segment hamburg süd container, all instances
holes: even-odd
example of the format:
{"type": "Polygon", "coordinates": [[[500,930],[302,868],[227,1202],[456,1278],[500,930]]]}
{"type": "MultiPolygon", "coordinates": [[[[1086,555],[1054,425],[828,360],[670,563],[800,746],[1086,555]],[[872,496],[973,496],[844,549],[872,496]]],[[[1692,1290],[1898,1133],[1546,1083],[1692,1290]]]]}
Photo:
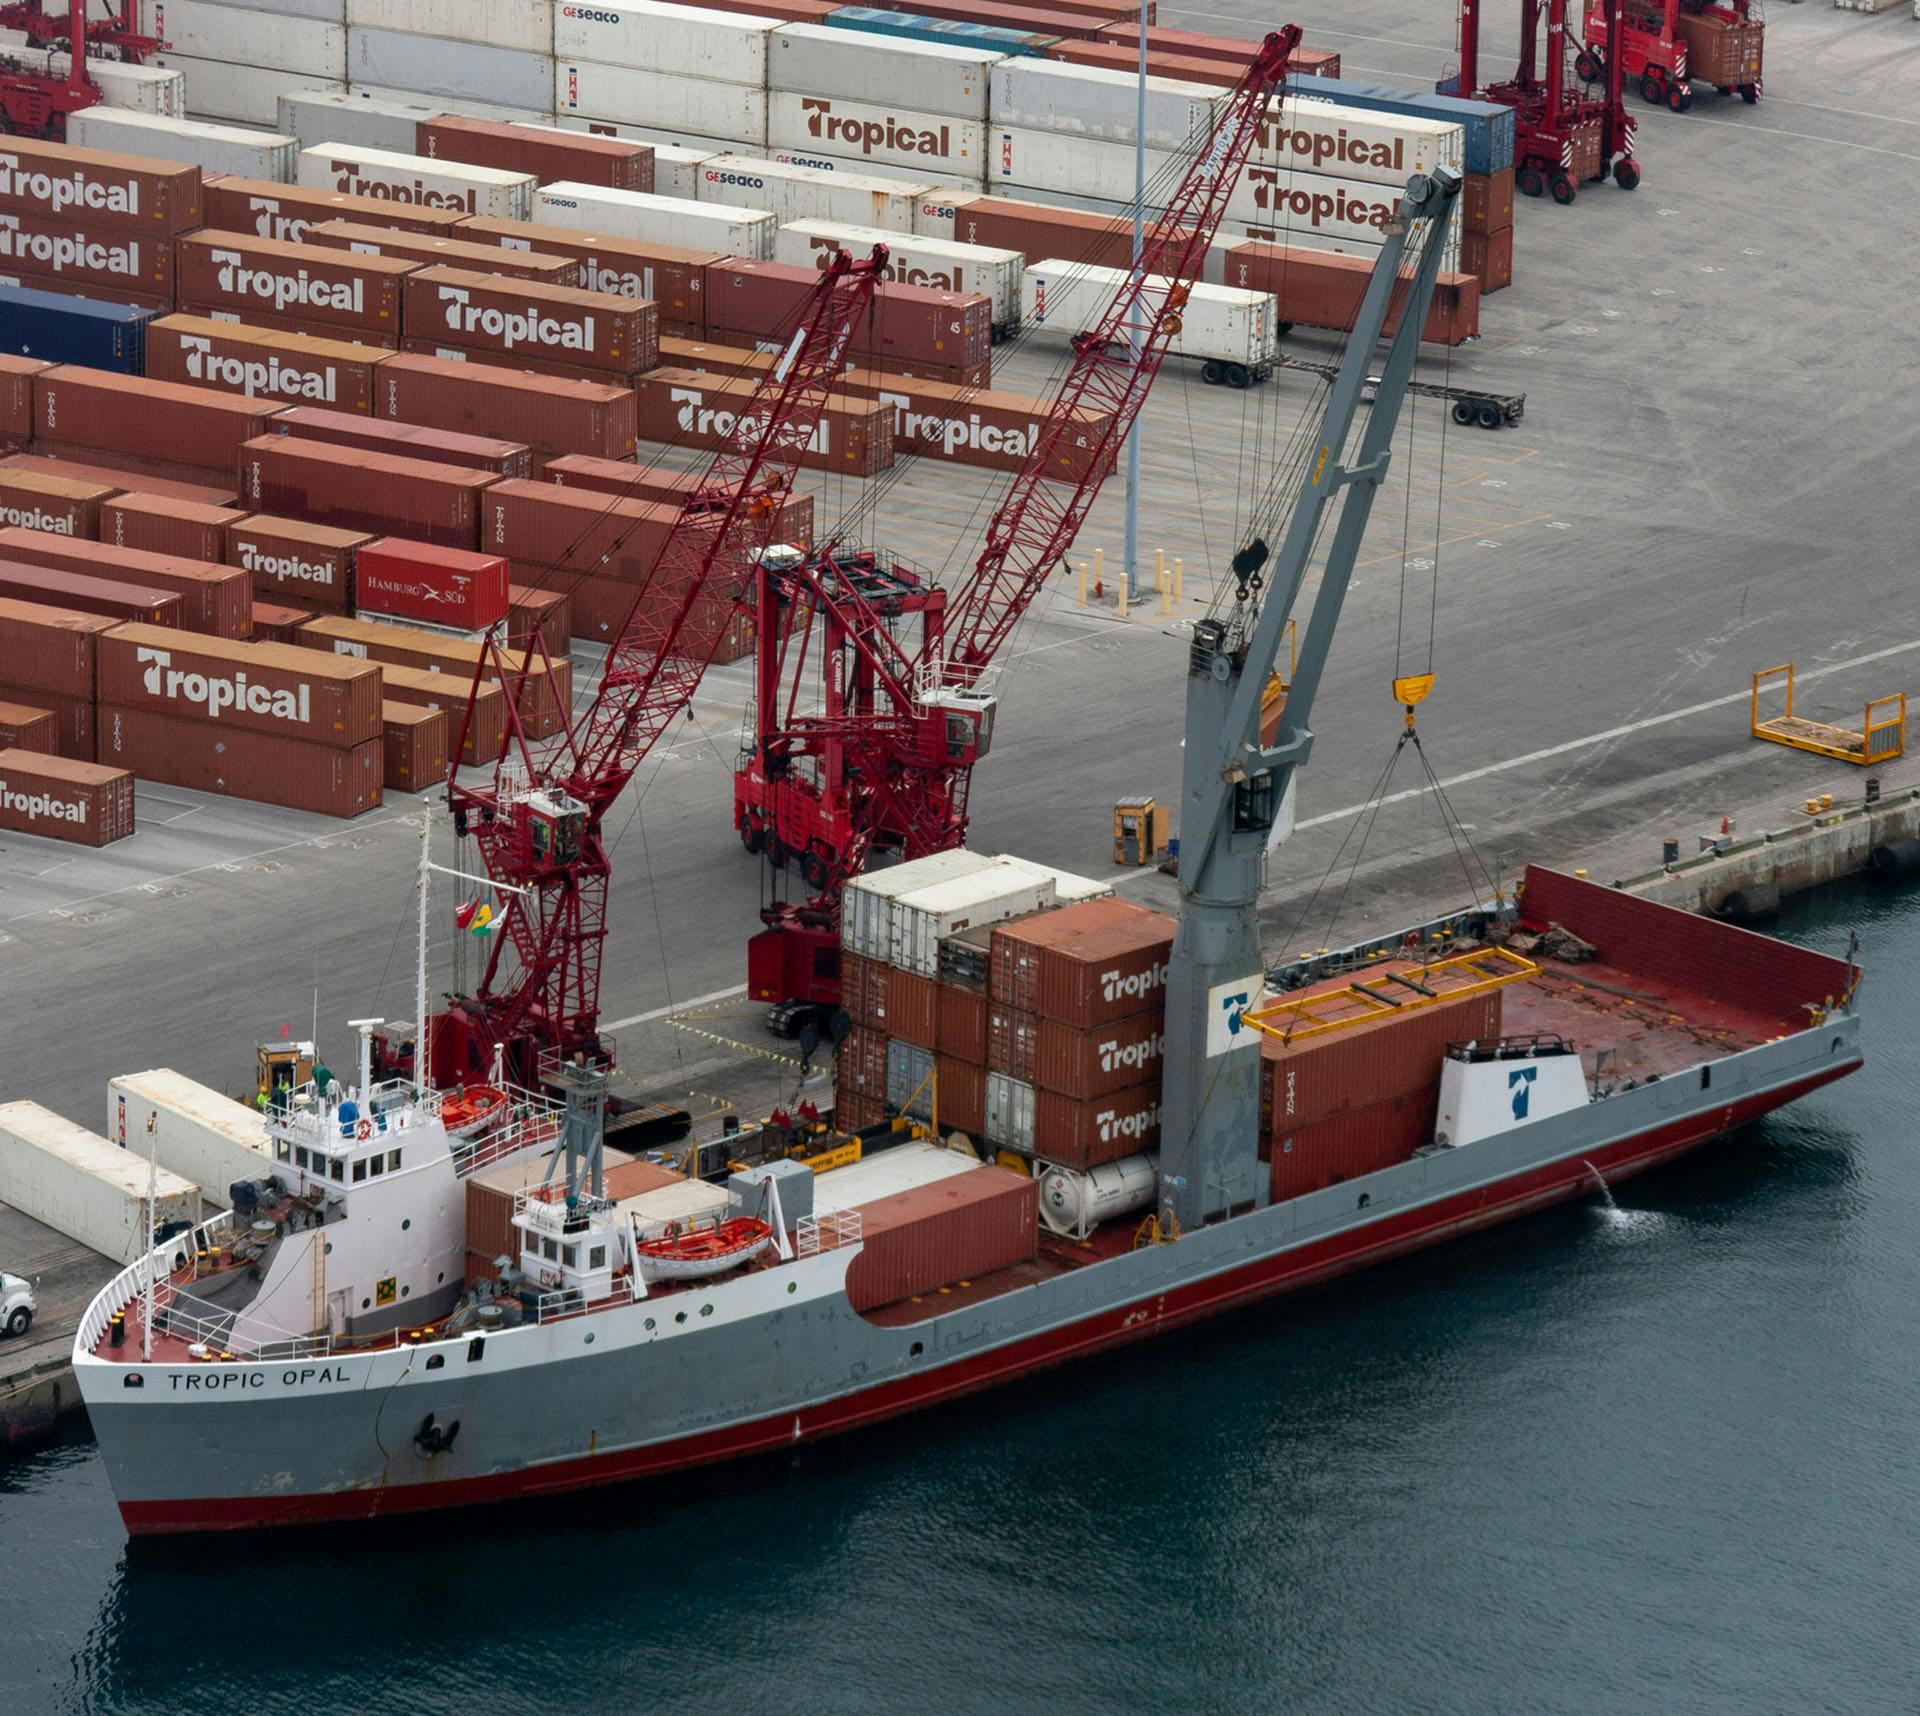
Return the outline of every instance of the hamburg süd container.
{"type": "Polygon", "coordinates": [[[134,779],[127,771],[63,757],[7,748],[0,750],[0,830],[43,837],[96,848],[129,836],[135,831],[134,779]]]}
{"type": "Polygon", "coordinates": [[[260,1179],[272,1171],[271,1145],[262,1115],[217,1091],[168,1068],[156,1068],[107,1079],[106,1135],[142,1159],[151,1137],[156,1158],[167,1169],[200,1186],[209,1201],[225,1207],[233,1183],[260,1179]]]}
{"type": "Polygon", "coordinates": [[[71,537],[98,538],[100,506],[117,491],[109,486],[32,471],[0,468],[0,527],[22,528],[71,537]]]}
{"type": "Polygon", "coordinates": [[[769,78],[769,38],[780,25],[776,18],[645,0],[598,0],[594,6],[562,5],[555,10],[551,51],[560,60],[637,68],[665,76],[766,88],[769,78]]]}
{"type": "Polygon", "coordinates": [[[298,153],[297,183],[303,187],[471,216],[517,219],[532,218],[533,175],[389,151],[360,149],[327,141],[298,153]]]}
{"type": "Polygon", "coordinates": [[[233,173],[283,182],[290,178],[296,146],[292,138],[231,126],[95,106],[70,115],[67,130],[79,146],[145,157],[172,163],[188,163],[207,172],[233,173]]]}
{"type": "Polygon", "coordinates": [[[141,779],[344,818],[380,806],[384,773],[384,740],[379,736],[356,747],[336,747],[202,720],[186,719],[103,702],[99,707],[97,754],[102,761],[128,768],[141,779]]]}
{"type": "Polygon", "coordinates": [[[396,258],[424,266],[450,266],[570,287],[580,285],[579,263],[559,254],[522,250],[509,251],[499,244],[367,226],[360,222],[340,220],[317,223],[310,228],[303,243],[368,255],[396,258]]]}
{"type": "Polygon", "coordinates": [[[346,612],[353,604],[355,559],[359,549],[375,538],[369,533],[343,530],[267,514],[248,516],[230,528],[227,541],[228,562],[248,572],[256,595],[295,601],[306,609],[346,612]]]}
{"type": "Polygon", "coordinates": [[[463,466],[505,477],[525,477],[532,472],[531,450],[522,442],[396,422],[318,407],[293,406],[271,419],[270,431],[305,440],[313,440],[443,464],[463,466]]]}
{"type": "MultiPolygon", "coordinates": [[[[645,193],[654,191],[654,152],[650,145],[621,139],[594,137],[451,114],[442,114],[419,122],[412,147],[420,156],[531,174],[539,184],[565,180],[645,193]]],[[[561,13],[585,13],[591,9],[562,7],[561,13]]]]}
{"type": "Polygon", "coordinates": [[[245,445],[240,462],[243,504],[256,511],[295,516],[344,529],[363,529],[378,534],[402,534],[456,548],[472,548],[477,540],[480,495],[494,479],[490,473],[281,435],[266,435],[245,445]]]}
{"type": "Polygon", "coordinates": [[[176,555],[121,547],[111,544],[10,529],[0,531],[0,557],[172,592],[181,598],[180,629],[210,639],[241,640],[246,637],[251,617],[251,593],[246,576],[237,569],[176,555]]]}
{"type": "Polygon", "coordinates": [[[452,234],[466,217],[462,209],[427,206],[382,195],[361,195],[235,176],[211,181],[204,188],[205,220],[194,224],[294,243],[302,242],[308,226],[323,221],[342,219],[424,233],[452,234]]]}
{"type": "Polygon", "coordinates": [[[203,225],[200,168],[182,161],[143,159],[146,152],[89,148],[10,135],[0,156],[0,211],[124,226],[161,236],[173,236],[203,225]]]}
{"type": "Polygon", "coordinates": [[[87,220],[0,211],[0,273],[57,292],[104,292],[170,309],[175,289],[176,250],[172,238],[122,226],[99,226],[87,220]]]}
{"type": "Polygon", "coordinates": [[[29,1100],[0,1104],[0,1184],[6,1187],[8,1203],[26,1216],[123,1265],[137,1262],[153,1248],[150,1212],[156,1225],[199,1223],[200,1189],[170,1171],[150,1169],[144,1150],[125,1149],[29,1100]]]}
{"type": "Polygon", "coordinates": [[[190,315],[164,317],[148,328],[148,377],[288,404],[311,404],[364,414],[371,408],[377,367],[386,352],[336,339],[258,329],[190,315]]]}
{"type": "Polygon", "coordinates": [[[957,243],[948,239],[919,237],[904,228],[895,230],[841,223],[828,219],[799,219],[782,226],[776,234],[773,260],[784,265],[825,267],[836,250],[846,249],[856,256],[870,255],[875,244],[884,243],[888,248],[887,281],[961,295],[980,294],[990,301],[995,337],[1004,339],[1019,331],[1023,255],[1017,251],[957,243]]]}
{"type": "Polygon", "coordinates": [[[598,372],[610,383],[653,366],[658,359],[658,317],[653,305],[644,300],[475,272],[465,268],[438,266],[421,269],[407,279],[404,296],[407,335],[479,351],[548,359],[598,372]]]}
{"type": "Polygon", "coordinates": [[[508,608],[508,564],[502,556],[440,547],[402,538],[382,538],[360,548],[356,560],[356,604],[358,611],[478,632],[505,622],[508,608]]]}
{"type": "Polygon", "coordinates": [[[897,235],[911,232],[913,209],[924,188],[873,175],[827,172],[770,159],[739,155],[721,155],[704,162],[697,173],[696,199],[771,212],[779,223],[815,218],[840,221],[897,235]]]}
{"type": "MultiPolygon", "coordinates": [[[[552,108],[560,118],[615,122],[623,136],[637,128],[676,137],[712,139],[716,149],[745,146],[755,153],[765,148],[768,96],[760,85],[722,82],[564,57],[555,62],[552,108]]],[[[659,142],[658,134],[645,140],[659,142]]],[[[656,185],[660,177],[656,158],[656,185]]]]}
{"type": "Polygon", "coordinates": [[[1115,897],[1088,901],[997,928],[992,934],[989,991],[995,1003],[1088,1030],[1137,1015],[1162,1012],[1176,922],[1169,915],[1115,897]]]}
{"type": "Polygon", "coordinates": [[[653,301],[659,314],[662,333],[692,333],[696,337],[705,331],[704,286],[707,267],[725,259],[721,252],[642,241],[552,225],[475,220],[465,229],[478,240],[520,253],[532,250],[568,257],[579,264],[581,289],[653,301]]]}
{"type": "Polygon", "coordinates": [[[622,192],[566,181],[540,187],[534,197],[532,221],[639,241],[717,250],[728,256],[763,259],[771,255],[776,219],[771,212],[638,193],[622,192]]]}
{"type": "Polygon", "coordinates": [[[178,630],[181,603],[178,595],[154,587],[0,558],[0,597],[27,603],[42,603],[72,612],[99,615],[121,623],[134,621],[178,630]]]}
{"type": "Polygon", "coordinates": [[[981,123],[947,114],[922,112],[886,101],[884,87],[862,100],[805,95],[789,90],[770,90],[767,99],[767,148],[770,153],[782,150],[816,151],[857,162],[907,171],[951,175],[977,183],[983,178],[989,132],[981,123]]]}
{"type": "MultiPolygon", "coordinates": [[[[1278,332],[1273,299],[1268,294],[1195,283],[1181,313],[1181,326],[1168,345],[1170,353],[1216,366],[1235,365],[1257,378],[1270,370],[1278,348],[1278,332]]],[[[1093,323],[1127,277],[1125,272],[1048,259],[1029,264],[1023,279],[1023,324],[1031,329],[1045,329],[1070,336],[1093,323]]],[[[1149,301],[1156,301],[1170,283],[1152,276],[1146,290],[1149,301]]]]}
{"type": "Polygon", "coordinates": [[[636,404],[631,388],[550,377],[403,353],[383,365],[375,415],[424,427],[525,442],[537,462],[574,452],[621,459],[632,454],[636,430],[636,404]]]}
{"type": "Polygon", "coordinates": [[[862,1247],[848,1268],[845,1290],[855,1311],[871,1310],[1030,1260],[1037,1254],[1037,1185],[1031,1180],[984,1162],[965,1172],[860,1205],[862,1247]]]}
{"type": "Polygon", "coordinates": [[[793,24],[776,31],[771,40],[766,80],[768,88],[814,99],[869,101],[881,91],[914,113],[947,116],[982,124],[988,119],[989,74],[1005,49],[958,40],[936,43],[876,35],[858,35],[826,25],[793,24]]]}

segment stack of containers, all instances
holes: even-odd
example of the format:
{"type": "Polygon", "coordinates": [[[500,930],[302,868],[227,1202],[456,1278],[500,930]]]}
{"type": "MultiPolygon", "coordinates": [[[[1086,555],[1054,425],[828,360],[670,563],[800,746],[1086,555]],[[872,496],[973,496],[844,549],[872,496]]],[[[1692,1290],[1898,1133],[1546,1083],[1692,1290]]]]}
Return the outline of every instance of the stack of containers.
{"type": "Polygon", "coordinates": [[[235,643],[131,624],[100,640],[98,759],[154,781],[345,817],[379,805],[385,769],[379,667],[285,645],[235,643]]]}
{"type": "Polygon", "coordinates": [[[601,0],[593,6],[561,7],[554,23],[553,50],[556,60],[550,105],[563,120],[617,122],[646,127],[679,140],[710,142],[716,152],[745,145],[756,155],[767,145],[768,40],[781,22],[777,17],[662,3],[658,0],[601,0]]]}
{"type": "Polygon", "coordinates": [[[772,213],[779,224],[816,217],[899,234],[911,233],[915,204],[931,187],[854,171],[840,172],[741,154],[717,155],[702,163],[695,177],[695,199],[772,213]]]}
{"type": "Polygon", "coordinates": [[[135,492],[116,497],[101,506],[99,539],[116,547],[213,563],[225,562],[228,531],[247,515],[237,510],[135,492]]]}
{"type": "MultiPolygon", "coordinates": [[[[757,383],[742,377],[661,367],[635,380],[633,392],[639,437],[653,444],[718,452],[732,445],[742,414],[756,408],[757,383]]],[[[829,403],[799,462],[809,468],[866,479],[892,467],[894,455],[891,406],[841,395],[829,403]]]]}
{"type": "Polygon", "coordinates": [[[540,187],[534,197],[534,222],[646,243],[708,247],[730,257],[762,259],[770,257],[776,221],[771,212],[656,195],[616,191],[568,180],[540,187]]]}
{"type": "Polygon", "coordinates": [[[0,526],[28,529],[72,537],[98,539],[100,508],[116,491],[110,486],[32,471],[0,467],[0,526]]]}
{"type": "Polygon", "coordinates": [[[0,453],[9,454],[23,450],[30,441],[32,432],[32,378],[48,365],[35,359],[8,353],[0,355],[0,453]]]}
{"type": "Polygon", "coordinates": [[[387,349],[397,347],[402,317],[402,282],[415,263],[212,228],[194,234],[180,244],[179,307],[187,315],[387,349]]]}
{"type": "Polygon", "coordinates": [[[1002,342],[1018,333],[1021,326],[1021,287],[1025,260],[1019,251],[959,243],[943,237],[918,237],[907,231],[827,220],[801,219],[782,224],[775,237],[774,261],[783,265],[824,269],[838,250],[868,257],[877,245],[885,245],[889,257],[884,276],[887,281],[961,296],[978,295],[989,300],[993,338],[1002,342]]]}
{"type": "Polygon", "coordinates": [[[95,726],[98,651],[101,640],[117,628],[114,618],[0,597],[0,702],[52,718],[52,740],[55,754],[81,761],[96,761],[95,726]]]}
{"type": "MultiPolygon", "coordinates": [[[[172,309],[176,240],[202,224],[201,174],[197,167],[143,160],[129,154],[9,137],[5,149],[15,165],[0,177],[0,272],[22,287],[43,292],[108,291],[121,302],[172,309]]],[[[26,332],[11,304],[0,315],[0,323],[14,322],[14,328],[1,336],[9,351],[22,351],[11,335],[26,332]]],[[[0,437],[14,433],[0,421],[0,437]]]]}
{"type": "Polygon", "coordinates": [[[60,365],[33,377],[35,444],[47,457],[106,455],[116,464],[157,477],[216,485],[231,482],[241,447],[259,433],[278,407],[272,403],[222,395],[207,389],[60,365]]]}
{"type": "Polygon", "coordinates": [[[248,573],[255,597],[276,604],[292,604],[310,616],[316,611],[345,613],[353,607],[355,558],[359,548],[374,539],[372,535],[268,514],[245,516],[228,529],[226,551],[228,562],[248,573]]]}
{"type": "Polygon", "coordinates": [[[346,77],[355,89],[403,91],[485,105],[489,118],[543,118],[553,112],[555,0],[347,0],[346,77]]]}
{"type": "Polygon", "coordinates": [[[17,561],[0,560],[0,595],[23,602],[43,604],[124,621],[134,621],[179,629],[180,597],[146,586],[17,561]]]}
{"type": "Polygon", "coordinates": [[[331,220],[310,227],[305,243],[323,247],[407,260],[421,266],[447,266],[567,287],[581,287],[580,266],[572,257],[524,249],[509,250],[496,244],[368,226],[357,221],[331,220]]]}
{"type": "Polygon", "coordinates": [[[502,477],[524,477],[532,474],[532,453],[526,443],[353,415],[320,407],[299,406],[282,411],[271,422],[271,431],[296,438],[463,467],[502,477]]]}
{"type": "Polygon", "coordinates": [[[98,106],[70,115],[66,134],[77,147],[116,151],[169,163],[188,163],[207,172],[245,174],[266,180],[285,181],[291,177],[295,150],[294,140],[274,133],[206,122],[114,109],[98,106]]]}
{"type": "Polygon", "coordinates": [[[577,283],[583,289],[645,299],[655,304],[661,333],[699,338],[705,331],[704,293],[706,268],[725,259],[722,253],[572,228],[568,225],[476,220],[463,225],[463,237],[518,253],[549,253],[572,259],[581,270],[577,283]]]}
{"type": "Polygon", "coordinates": [[[240,463],[243,503],[250,509],[342,529],[403,535],[447,547],[472,549],[478,541],[480,496],[494,479],[488,473],[275,434],[245,444],[240,463]]]}
{"type": "MultiPolygon", "coordinates": [[[[303,150],[329,143],[396,152],[427,152],[417,147],[420,125],[443,116],[440,106],[430,102],[391,100],[308,87],[280,95],[276,105],[275,128],[282,134],[294,137],[303,150]]],[[[315,0],[317,4],[340,5],[344,0],[315,0]]]]}
{"type": "Polygon", "coordinates": [[[300,243],[311,225],[340,219],[422,233],[454,234],[467,218],[461,207],[428,206],[414,198],[348,193],[331,187],[282,186],[266,180],[235,175],[210,182],[204,189],[205,223],[208,228],[248,233],[257,237],[300,243]]]}
{"type": "Polygon", "coordinates": [[[250,636],[251,592],[248,577],[238,569],[182,556],[11,528],[0,531],[0,558],[171,593],[181,599],[177,622],[182,631],[238,642],[250,636]]]}
{"type": "Polygon", "coordinates": [[[406,281],[404,350],[456,361],[486,364],[626,387],[637,373],[652,368],[658,360],[658,317],[654,305],[646,300],[443,266],[420,269],[406,281]]]}
{"type": "Polygon", "coordinates": [[[145,19],[160,44],[156,63],[184,74],[187,109],[197,116],[249,125],[274,125],[279,97],[288,89],[345,89],[347,36],[343,0],[252,0],[243,7],[224,0],[153,0],[145,19]]]}
{"type": "Polygon", "coordinates": [[[147,330],[147,372],[148,377],[290,405],[307,404],[364,414],[371,410],[377,366],[387,353],[383,345],[250,326],[209,316],[184,314],[157,319],[147,330]]]}
{"type": "Polygon", "coordinates": [[[383,365],[375,415],[395,422],[525,443],[536,470],[548,460],[572,453],[620,459],[632,456],[636,437],[636,402],[631,388],[503,369],[405,353],[383,365]]]}
{"type": "Polygon", "coordinates": [[[654,153],[651,145],[617,139],[570,134],[523,124],[511,124],[454,114],[442,114],[417,123],[413,148],[421,156],[532,174],[540,184],[564,180],[644,193],[654,192],[654,153]]]}

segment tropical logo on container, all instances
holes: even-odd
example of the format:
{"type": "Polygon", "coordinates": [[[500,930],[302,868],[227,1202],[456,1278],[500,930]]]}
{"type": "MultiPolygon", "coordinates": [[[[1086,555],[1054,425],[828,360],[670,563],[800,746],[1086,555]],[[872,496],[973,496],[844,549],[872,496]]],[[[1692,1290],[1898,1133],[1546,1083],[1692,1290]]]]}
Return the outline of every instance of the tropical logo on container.
{"type": "Polygon", "coordinates": [[[472,302],[469,289],[444,285],[437,289],[447,328],[454,333],[478,334],[499,340],[506,351],[527,344],[591,353],[595,344],[595,319],[590,315],[574,321],[543,314],[533,305],[513,310],[472,302]]]}
{"type": "Polygon", "coordinates": [[[1096,1117],[1096,1127],[1101,1143],[1123,1140],[1141,1142],[1160,1125],[1160,1104],[1156,1101],[1144,1108],[1123,1113],[1116,1109],[1103,1110],[1096,1117]]]}
{"type": "Polygon", "coordinates": [[[277,690],[248,680],[243,670],[229,677],[173,668],[171,651],[137,646],[135,663],[146,666],[141,681],[148,695],[203,706],[207,719],[218,719],[224,711],[235,710],[306,726],[310,721],[310,687],[305,681],[295,690],[277,690]]]}
{"type": "Polygon", "coordinates": [[[358,277],[348,280],[329,280],[311,276],[303,266],[290,275],[267,267],[250,266],[240,254],[216,248],[209,253],[217,268],[216,283],[221,292],[264,300],[276,311],[305,307],[359,315],[364,309],[364,280],[358,277]]]}
{"type": "Polygon", "coordinates": [[[372,176],[358,163],[334,161],[328,165],[336,177],[335,189],[342,193],[373,197],[398,203],[437,209],[455,210],[469,214],[477,213],[476,193],[471,189],[460,191],[435,187],[418,178],[409,181],[372,176]]]}
{"type": "Polygon", "coordinates": [[[1142,1070],[1163,1056],[1165,1039],[1163,1033],[1155,1032],[1152,1036],[1140,1042],[1128,1044],[1115,1040],[1099,1043],[1100,1066],[1103,1071],[1110,1072],[1121,1069],[1142,1070]]]}
{"type": "Polygon", "coordinates": [[[263,551],[255,544],[243,541],[236,544],[241,567],[250,572],[258,572],[279,581],[298,581],[330,586],[335,582],[335,567],[331,561],[306,561],[296,555],[274,555],[263,551]]]}
{"type": "Polygon", "coordinates": [[[1262,156],[1282,153],[1296,158],[1298,164],[1318,170],[1331,166],[1349,165],[1405,172],[1405,137],[1395,137],[1388,141],[1372,141],[1351,135],[1344,126],[1332,130],[1290,125],[1283,119],[1266,121],[1256,126],[1254,150],[1262,156]]]}
{"type": "Polygon", "coordinates": [[[0,149],[0,198],[16,198],[60,213],[75,208],[137,217],[141,213],[138,181],[130,178],[116,182],[102,182],[78,168],[69,174],[49,172],[33,167],[23,168],[19,157],[0,149]]]}
{"type": "Polygon", "coordinates": [[[0,257],[35,266],[36,271],[60,274],[76,269],[131,277],[138,277],[142,270],[140,243],[135,239],[113,242],[89,238],[83,233],[38,233],[21,231],[17,216],[0,216],[0,257]]]}
{"type": "Polygon", "coordinates": [[[4,779],[0,779],[0,809],[19,813],[29,820],[41,819],[79,823],[86,821],[86,806],[82,801],[61,799],[44,792],[21,793],[13,790],[4,779]]]}
{"type": "Polygon", "coordinates": [[[10,527],[69,536],[77,535],[76,520],[73,513],[54,514],[36,506],[26,507],[0,503],[0,521],[10,527]]]}
{"type": "Polygon", "coordinates": [[[1393,217],[1395,201],[1372,201],[1360,196],[1349,197],[1339,185],[1330,191],[1312,188],[1308,182],[1282,184],[1282,170],[1249,166],[1245,173],[1257,208],[1291,216],[1314,229],[1344,226],[1364,227],[1383,231],[1393,217]]]}
{"type": "MultiPolygon", "coordinates": [[[[890,249],[882,278],[911,286],[956,293],[964,291],[962,267],[958,262],[945,271],[928,263],[904,259],[897,249],[890,249]]],[[[842,248],[838,239],[817,235],[809,235],[809,243],[817,268],[824,272],[831,266],[832,258],[842,248]]]]}
{"type": "Polygon", "coordinates": [[[290,242],[301,242],[313,221],[313,217],[282,213],[280,203],[272,198],[249,198],[247,206],[250,214],[254,215],[253,230],[258,236],[290,242]]]}
{"type": "MultiPolygon", "coordinates": [[[[681,432],[733,441],[738,427],[743,423],[757,434],[761,419],[705,404],[703,393],[698,390],[674,387],[669,389],[669,403],[676,406],[675,422],[681,432]]],[[[824,456],[831,452],[829,422],[823,415],[816,424],[807,442],[807,451],[824,456]]]]}
{"type": "Polygon", "coordinates": [[[937,448],[943,456],[952,457],[965,450],[1022,459],[1031,454],[1038,437],[1039,423],[1030,419],[1024,428],[983,422],[977,410],[963,417],[929,409],[917,408],[909,395],[880,391],[876,401],[893,408],[895,443],[912,445],[917,449],[937,448]]]}
{"type": "Polygon", "coordinates": [[[877,148],[899,153],[945,158],[953,154],[950,127],[944,124],[924,129],[905,123],[889,113],[880,119],[858,119],[834,112],[831,100],[803,97],[799,105],[805,114],[808,136],[826,141],[842,143],[858,149],[861,154],[871,156],[877,148]]]}
{"type": "Polygon", "coordinates": [[[1116,969],[1103,973],[1100,980],[1103,998],[1109,1003],[1124,999],[1144,999],[1160,988],[1166,982],[1170,969],[1170,961],[1135,973],[1127,973],[1116,969]]]}
{"type": "Polygon", "coordinates": [[[337,375],[332,364],[315,370],[282,364],[276,355],[262,361],[215,352],[207,337],[182,334],[179,341],[189,378],[242,391],[248,398],[261,395],[300,399],[331,404],[337,399],[337,375]]]}

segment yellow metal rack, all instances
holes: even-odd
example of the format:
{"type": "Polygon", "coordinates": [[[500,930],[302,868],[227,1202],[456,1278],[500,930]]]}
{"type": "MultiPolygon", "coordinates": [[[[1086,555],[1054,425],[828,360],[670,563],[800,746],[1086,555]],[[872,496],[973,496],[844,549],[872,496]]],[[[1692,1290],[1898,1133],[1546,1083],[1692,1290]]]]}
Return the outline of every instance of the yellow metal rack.
{"type": "Polygon", "coordinates": [[[1906,697],[1903,692],[1867,701],[1860,731],[1805,719],[1794,714],[1795,664],[1789,663],[1756,672],[1753,676],[1750,709],[1750,730],[1754,737],[1860,766],[1872,765],[1901,757],[1904,751],[1906,723],[1906,697]],[[1782,714],[1761,719],[1761,695],[1784,678],[1785,704],[1782,714]]]}
{"type": "Polygon", "coordinates": [[[1504,948],[1490,946],[1429,964],[1386,971],[1368,981],[1358,978],[1343,987],[1270,1001],[1240,1014],[1243,1023],[1270,1036],[1293,1041],[1460,998],[1538,975],[1538,965],[1504,948]]]}

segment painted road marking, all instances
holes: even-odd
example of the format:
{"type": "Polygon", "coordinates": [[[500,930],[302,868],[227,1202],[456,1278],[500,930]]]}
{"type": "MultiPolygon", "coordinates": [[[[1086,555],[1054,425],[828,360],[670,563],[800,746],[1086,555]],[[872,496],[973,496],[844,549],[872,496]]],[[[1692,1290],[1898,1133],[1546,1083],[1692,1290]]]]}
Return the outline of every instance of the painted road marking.
{"type": "Polygon", "coordinates": [[[605,1023],[600,1029],[615,1031],[635,1025],[651,1022],[744,994],[746,989],[744,982],[678,1003],[672,1003],[642,1013],[605,1023]]]}

